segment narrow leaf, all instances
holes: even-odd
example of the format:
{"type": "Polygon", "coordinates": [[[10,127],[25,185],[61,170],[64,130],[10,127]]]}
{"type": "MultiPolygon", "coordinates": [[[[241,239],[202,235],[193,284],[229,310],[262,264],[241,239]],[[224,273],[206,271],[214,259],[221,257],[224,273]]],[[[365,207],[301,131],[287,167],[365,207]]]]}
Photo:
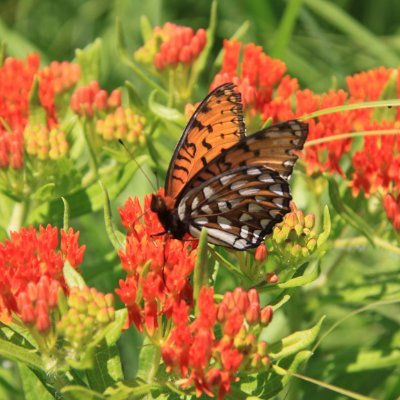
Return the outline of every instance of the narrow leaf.
{"type": "Polygon", "coordinates": [[[124,244],[120,242],[118,237],[116,234],[116,229],[113,222],[112,217],[111,211],[110,200],[107,191],[100,179],[99,184],[103,191],[104,195],[104,218],[107,235],[115,250],[117,252],[124,247],[124,244]]]}
{"type": "Polygon", "coordinates": [[[156,116],[164,120],[172,121],[178,123],[184,127],[186,120],[183,114],[176,109],[168,107],[156,102],[155,98],[158,91],[154,90],[149,96],[148,105],[151,112],[156,116]]]}
{"type": "Polygon", "coordinates": [[[67,260],[64,265],[63,270],[64,277],[68,287],[70,288],[77,287],[81,289],[87,286],[82,276],[71,265],[67,260]]]}
{"type": "Polygon", "coordinates": [[[83,49],[77,49],[75,55],[76,62],[80,65],[81,71],[81,78],[80,80],[82,84],[87,84],[93,81],[98,81],[100,77],[100,62],[101,48],[102,44],[101,39],[98,38],[92,43],[87,46],[83,49]]]}
{"type": "Polygon", "coordinates": [[[325,317],[322,317],[319,321],[313,328],[306,330],[295,332],[295,333],[284,338],[278,342],[270,346],[270,352],[269,354],[273,360],[279,360],[306,349],[313,343],[317,336],[320,330],[323,321],[325,317]]]}

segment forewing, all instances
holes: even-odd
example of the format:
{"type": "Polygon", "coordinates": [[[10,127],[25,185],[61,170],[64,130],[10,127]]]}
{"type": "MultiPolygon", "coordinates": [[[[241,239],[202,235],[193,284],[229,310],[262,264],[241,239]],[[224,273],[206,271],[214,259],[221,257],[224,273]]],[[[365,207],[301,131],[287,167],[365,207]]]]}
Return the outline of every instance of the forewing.
{"type": "Polygon", "coordinates": [[[245,137],[245,128],[243,120],[243,111],[240,94],[234,84],[228,83],[218,87],[207,96],[199,106],[191,118],[176,148],[168,169],[165,187],[165,194],[173,198],[177,198],[185,186],[201,169],[222,152],[236,144],[245,137]]]}
{"type": "Polygon", "coordinates": [[[292,120],[276,125],[270,127],[245,138],[231,148],[222,152],[221,154],[211,161],[201,170],[196,174],[186,186],[185,191],[188,191],[200,184],[210,179],[234,168],[241,166],[257,166],[261,165],[277,172],[280,176],[286,180],[290,178],[295,163],[298,158],[297,151],[302,149],[308,133],[308,125],[295,120],[292,120]]]}
{"type": "Polygon", "coordinates": [[[181,200],[178,207],[178,214],[180,219],[188,223],[190,232],[193,236],[198,237],[203,226],[208,232],[208,242],[239,250],[256,247],[261,243],[266,235],[271,233],[275,224],[281,221],[284,215],[290,210],[289,205],[291,199],[288,182],[276,172],[263,165],[254,165],[238,167],[214,177],[191,189],[181,200]]]}

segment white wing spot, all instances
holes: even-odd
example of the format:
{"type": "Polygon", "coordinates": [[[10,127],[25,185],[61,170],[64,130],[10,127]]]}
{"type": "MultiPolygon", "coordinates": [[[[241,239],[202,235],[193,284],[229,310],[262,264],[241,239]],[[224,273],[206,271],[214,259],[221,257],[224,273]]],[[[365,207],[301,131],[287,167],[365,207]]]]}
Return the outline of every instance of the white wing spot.
{"type": "Polygon", "coordinates": [[[253,236],[252,243],[256,243],[259,239],[261,234],[261,230],[257,230],[253,231],[253,236]]]}
{"type": "Polygon", "coordinates": [[[247,174],[250,175],[257,175],[261,174],[261,170],[258,168],[252,167],[254,168],[250,168],[247,170],[247,174]]]}
{"type": "Polygon", "coordinates": [[[284,195],[282,185],[280,184],[276,184],[269,186],[269,190],[270,190],[276,194],[280,196],[282,196],[284,195]]]}
{"type": "Polygon", "coordinates": [[[204,196],[206,199],[211,197],[214,193],[214,190],[208,186],[206,186],[205,188],[204,186],[203,192],[204,196]]]}
{"type": "Polygon", "coordinates": [[[231,190],[235,190],[238,189],[246,184],[248,182],[245,180],[241,180],[234,182],[231,186],[231,190]]]}
{"type": "Polygon", "coordinates": [[[201,210],[207,214],[213,214],[213,212],[209,205],[205,205],[201,207],[201,210]]]}
{"type": "Polygon", "coordinates": [[[239,221],[244,222],[248,221],[253,219],[251,215],[246,213],[244,213],[240,216],[239,221]]]}
{"type": "Polygon", "coordinates": [[[293,167],[294,163],[294,162],[290,160],[287,160],[283,162],[284,167],[288,167],[287,168],[293,167]]]}
{"type": "Polygon", "coordinates": [[[227,202],[223,201],[218,201],[220,202],[217,202],[218,207],[221,213],[222,212],[229,211],[229,206],[228,208],[227,202]]]}
{"type": "Polygon", "coordinates": [[[252,195],[260,191],[260,189],[255,187],[251,187],[251,188],[240,189],[239,192],[240,195],[245,196],[252,195]]]}
{"type": "Polygon", "coordinates": [[[229,174],[231,175],[226,175],[221,177],[220,180],[221,184],[226,185],[235,175],[233,174],[229,174]]]}
{"type": "Polygon", "coordinates": [[[183,201],[181,201],[178,207],[178,215],[181,220],[183,220],[185,218],[186,208],[186,203],[183,199],[183,201]]]}
{"type": "Polygon", "coordinates": [[[192,206],[191,208],[193,209],[197,208],[197,207],[199,203],[199,199],[200,198],[196,197],[193,199],[192,206]]]}
{"type": "Polygon", "coordinates": [[[242,226],[241,230],[240,231],[240,236],[245,239],[247,238],[250,233],[249,228],[248,226],[242,226]]]}
{"type": "Polygon", "coordinates": [[[247,247],[247,243],[249,243],[244,239],[238,239],[240,240],[236,240],[233,247],[238,250],[242,250],[246,248],[247,247]]]}
{"type": "Polygon", "coordinates": [[[226,218],[224,217],[219,216],[217,219],[217,223],[219,224],[222,229],[230,229],[232,226],[231,222],[226,218]]]}
{"type": "Polygon", "coordinates": [[[208,223],[208,218],[204,217],[201,217],[194,219],[194,222],[199,225],[203,225],[208,223]]]}
{"type": "Polygon", "coordinates": [[[274,181],[274,179],[272,178],[270,174],[263,174],[258,177],[258,179],[259,181],[267,183],[273,183],[274,181]]]}
{"type": "Polygon", "coordinates": [[[207,232],[209,236],[227,244],[231,246],[232,246],[237,237],[237,236],[231,233],[221,230],[213,228],[207,228],[207,232]]]}

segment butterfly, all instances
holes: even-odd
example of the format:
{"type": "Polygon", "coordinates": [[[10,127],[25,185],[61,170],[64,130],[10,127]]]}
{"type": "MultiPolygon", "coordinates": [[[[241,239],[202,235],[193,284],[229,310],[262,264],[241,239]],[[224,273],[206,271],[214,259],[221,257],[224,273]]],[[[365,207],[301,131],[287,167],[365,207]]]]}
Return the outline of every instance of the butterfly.
{"type": "Polygon", "coordinates": [[[156,213],[163,228],[176,239],[182,239],[187,233],[198,238],[203,227],[207,232],[208,242],[237,250],[244,250],[258,246],[290,209],[291,196],[288,182],[297,159],[296,150],[302,149],[308,133],[308,124],[292,120],[263,129],[249,136],[245,135],[244,113],[240,94],[233,83],[226,83],[213,90],[199,105],[190,119],[176,147],[167,172],[164,194],[153,194],[151,200],[151,210],[156,213]]]}

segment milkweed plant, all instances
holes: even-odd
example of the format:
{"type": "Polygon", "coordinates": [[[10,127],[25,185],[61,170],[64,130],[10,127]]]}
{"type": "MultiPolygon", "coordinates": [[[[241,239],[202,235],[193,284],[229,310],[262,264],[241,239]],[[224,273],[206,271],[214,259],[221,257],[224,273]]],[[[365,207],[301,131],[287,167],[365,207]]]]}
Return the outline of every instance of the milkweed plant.
{"type": "Polygon", "coordinates": [[[361,255],[368,250],[378,266],[382,252],[398,260],[400,252],[400,110],[400,79],[398,69],[381,67],[347,76],[345,88],[326,88],[325,93],[314,93],[289,74],[284,62],[266,54],[261,46],[234,38],[224,39],[218,60],[211,59],[217,20],[214,2],[208,27],[196,30],[170,22],[154,27],[142,17],[143,46],[128,52],[129,39],[117,23],[116,38],[119,58],[114,60],[132,71],[122,87],[106,90],[99,84],[100,39],[76,52],[75,60],[42,64],[38,53],[19,58],[8,57],[6,44],[2,45],[0,75],[0,188],[1,194],[0,293],[2,382],[13,382],[2,392],[12,394],[7,398],[76,399],[180,398],[267,399],[299,391],[305,380],[315,393],[339,393],[354,399],[368,398],[353,391],[348,379],[340,386],[330,383],[329,369],[335,374],[355,374],[372,370],[372,365],[398,371],[398,336],[385,332],[379,318],[391,314],[399,296],[398,270],[382,267],[379,274],[361,255]],[[157,193],[165,176],[174,146],[196,106],[209,91],[226,82],[233,82],[241,93],[248,135],[276,123],[294,119],[308,123],[309,134],[290,183],[293,195],[290,211],[257,249],[240,252],[209,244],[205,229],[198,240],[175,240],[169,235],[156,235],[164,230],[150,207],[150,195],[140,196],[133,190],[123,191],[135,177],[146,175],[157,193]],[[94,229],[106,238],[102,243],[90,240],[90,232],[80,231],[80,219],[99,211],[104,215],[94,229]],[[91,260],[98,256],[105,285],[93,286],[91,277],[97,274],[91,260]],[[356,281],[349,281],[349,256],[358,257],[356,281]],[[362,331],[377,330],[385,345],[376,337],[364,343],[362,331]],[[364,311],[370,316],[362,327],[350,324],[364,311]],[[352,353],[351,361],[332,363],[337,354],[352,353]],[[316,369],[326,370],[325,379],[314,379],[316,369]],[[321,313],[321,304],[331,304],[330,315],[321,313]],[[354,327],[358,340],[349,340],[346,333],[354,327]],[[200,77],[208,82],[208,88],[198,87],[200,77]],[[21,384],[17,385],[7,374],[16,374],[21,384]],[[111,251],[105,253],[102,248],[109,240],[111,251]],[[336,345],[324,347],[334,337],[336,345]]]}

